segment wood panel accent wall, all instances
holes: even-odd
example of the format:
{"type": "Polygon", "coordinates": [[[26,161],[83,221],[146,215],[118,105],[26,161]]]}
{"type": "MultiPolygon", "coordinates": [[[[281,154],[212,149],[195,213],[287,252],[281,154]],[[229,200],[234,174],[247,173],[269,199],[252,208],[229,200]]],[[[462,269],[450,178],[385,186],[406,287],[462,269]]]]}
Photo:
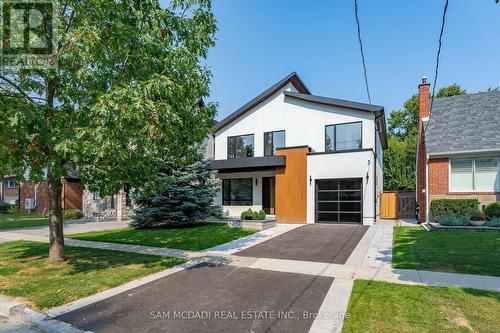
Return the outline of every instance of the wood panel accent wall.
{"type": "Polygon", "coordinates": [[[307,217],[307,153],[310,151],[308,147],[299,147],[297,148],[289,148],[277,150],[276,155],[286,156],[286,166],[278,168],[276,175],[276,218],[278,223],[306,223],[307,217]]]}

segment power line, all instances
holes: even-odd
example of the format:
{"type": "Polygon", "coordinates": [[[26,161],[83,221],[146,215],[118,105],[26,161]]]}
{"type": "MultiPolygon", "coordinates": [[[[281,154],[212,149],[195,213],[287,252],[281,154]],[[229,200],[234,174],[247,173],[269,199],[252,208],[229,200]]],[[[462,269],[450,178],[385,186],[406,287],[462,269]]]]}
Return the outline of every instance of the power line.
{"type": "Polygon", "coordinates": [[[433,87],[432,92],[432,96],[431,100],[430,111],[432,111],[433,104],[435,95],[435,91],[438,75],[439,68],[440,52],[441,54],[442,40],[443,34],[446,21],[446,17],[448,6],[448,0],[446,0],[442,17],[441,28],[439,36],[438,49],[436,61],[435,74],[433,87]]]}
{"type": "Polygon", "coordinates": [[[357,32],[360,49],[362,60],[366,90],[368,98],[369,103],[371,104],[371,99],[369,89],[365,59],[364,51],[361,36],[360,23],[358,15],[358,4],[357,0],[354,0],[355,6],[355,15],[357,27],[357,32]]]}

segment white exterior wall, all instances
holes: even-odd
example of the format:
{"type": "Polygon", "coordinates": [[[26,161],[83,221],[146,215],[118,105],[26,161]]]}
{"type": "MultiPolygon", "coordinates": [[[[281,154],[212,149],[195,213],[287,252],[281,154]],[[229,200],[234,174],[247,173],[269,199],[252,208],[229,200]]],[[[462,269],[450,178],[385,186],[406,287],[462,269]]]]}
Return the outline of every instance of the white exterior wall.
{"type": "MultiPolygon", "coordinates": [[[[327,154],[309,155],[307,159],[307,223],[314,223],[315,217],[315,192],[314,184],[316,179],[344,178],[363,178],[363,224],[373,224],[376,214],[375,201],[383,187],[382,160],[383,156],[379,136],[375,129],[375,117],[373,113],[325,105],[301,100],[291,97],[286,97],[282,91],[297,91],[291,83],[234,121],[217,132],[215,136],[215,160],[227,160],[227,137],[250,134],[254,134],[254,157],[264,156],[264,146],[263,137],[265,132],[285,130],[285,147],[308,145],[315,152],[325,152],[325,126],[330,125],[362,121],[362,149],[372,149],[365,151],[327,154]],[[374,158],[375,145],[377,145],[378,159],[374,158]],[[313,181],[309,186],[309,175],[313,181]],[[376,182],[374,176],[376,167],[376,182]]],[[[238,216],[246,209],[258,210],[262,209],[262,176],[272,176],[274,172],[250,172],[248,173],[235,173],[219,174],[219,178],[254,178],[253,206],[223,206],[226,216],[238,216]]],[[[221,192],[215,202],[222,204],[221,192]]]]}
{"type": "Polygon", "coordinates": [[[376,218],[379,218],[380,214],[380,199],[381,191],[382,193],[384,187],[383,168],[383,151],[380,138],[378,134],[376,137],[376,143],[377,147],[376,154],[377,152],[376,165],[376,218]]]}
{"type": "Polygon", "coordinates": [[[374,198],[373,194],[374,190],[373,170],[374,166],[374,155],[372,151],[359,151],[359,152],[328,154],[308,155],[307,162],[307,177],[308,181],[307,188],[307,223],[315,223],[315,181],[322,179],[349,178],[363,178],[363,224],[371,225],[374,221],[374,198]],[[313,179],[309,184],[309,175],[313,179]]]}
{"type": "MultiPolygon", "coordinates": [[[[224,179],[247,178],[253,178],[253,206],[223,206],[224,214],[226,216],[239,217],[243,211],[245,211],[250,208],[255,211],[255,210],[260,211],[259,210],[263,209],[262,204],[262,177],[271,177],[275,175],[275,171],[255,171],[257,172],[235,173],[219,173],[217,178],[224,179]]],[[[215,200],[216,205],[222,205],[222,183],[221,187],[215,200]]]]}
{"type": "MultiPolygon", "coordinates": [[[[275,94],[249,111],[244,115],[216,133],[215,142],[215,160],[227,159],[227,137],[254,133],[254,157],[264,156],[264,149],[263,136],[265,132],[272,131],[285,130],[285,143],[286,147],[307,145],[317,152],[324,152],[325,146],[325,125],[362,121],[362,130],[363,148],[374,148],[374,115],[368,112],[358,111],[309,102],[286,96],[280,91],[275,94]]],[[[296,91],[292,84],[288,84],[283,90],[296,91]]]]}

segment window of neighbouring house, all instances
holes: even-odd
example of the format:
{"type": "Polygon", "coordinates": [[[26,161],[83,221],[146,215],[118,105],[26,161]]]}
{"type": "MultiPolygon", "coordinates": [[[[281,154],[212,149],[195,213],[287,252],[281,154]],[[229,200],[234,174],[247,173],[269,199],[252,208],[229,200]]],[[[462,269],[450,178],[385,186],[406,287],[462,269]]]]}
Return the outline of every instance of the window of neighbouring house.
{"type": "Polygon", "coordinates": [[[482,191],[486,191],[490,192],[492,191],[499,190],[498,182],[499,180],[498,173],[498,160],[495,156],[490,158],[475,158],[475,163],[474,184],[475,190],[482,191]]]}
{"type": "Polygon", "coordinates": [[[270,156],[274,155],[277,148],[281,148],[285,147],[285,130],[280,130],[282,131],[266,132],[264,134],[264,155],[266,156],[270,156]]]}
{"type": "Polygon", "coordinates": [[[331,125],[327,125],[325,128],[325,151],[328,152],[340,151],[349,150],[356,150],[362,148],[362,122],[354,122],[356,123],[351,123],[331,125]]]}
{"type": "Polygon", "coordinates": [[[487,192],[500,191],[500,178],[499,157],[476,157],[474,158],[469,158],[451,159],[450,164],[450,192],[484,191],[487,192]]]}
{"type": "Polygon", "coordinates": [[[18,183],[14,180],[6,180],[5,182],[4,180],[4,185],[6,189],[15,189],[19,188],[19,183],[18,183]]]}
{"type": "Polygon", "coordinates": [[[93,195],[93,200],[100,200],[100,193],[97,191],[92,193],[93,195]]]}
{"type": "Polygon", "coordinates": [[[247,157],[254,157],[254,134],[250,134],[246,135],[238,136],[228,137],[227,142],[227,153],[228,159],[242,158],[247,157]]]}
{"type": "Polygon", "coordinates": [[[223,205],[230,206],[251,206],[253,203],[253,178],[244,178],[242,179],[223,179],[223,205]]]}

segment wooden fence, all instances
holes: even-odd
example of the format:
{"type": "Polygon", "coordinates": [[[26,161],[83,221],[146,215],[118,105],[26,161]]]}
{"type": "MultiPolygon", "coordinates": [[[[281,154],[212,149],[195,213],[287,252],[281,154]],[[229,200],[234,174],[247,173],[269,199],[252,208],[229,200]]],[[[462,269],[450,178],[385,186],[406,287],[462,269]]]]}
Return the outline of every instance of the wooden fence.
{"type": "Polygon", "coordinates": [[[415,192],[399,191],[385,191],[381,193],[380,204],[380,218],[385,219],[415,218],[416,201],[415,196],[415,192]]]}

